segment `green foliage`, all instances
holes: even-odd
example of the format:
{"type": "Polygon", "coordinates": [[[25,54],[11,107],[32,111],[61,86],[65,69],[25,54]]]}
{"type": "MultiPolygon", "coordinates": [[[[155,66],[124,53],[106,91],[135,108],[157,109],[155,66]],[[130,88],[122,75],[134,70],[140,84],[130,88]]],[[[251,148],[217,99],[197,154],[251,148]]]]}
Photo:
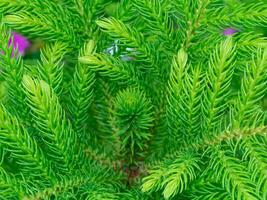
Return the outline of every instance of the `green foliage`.
{"type": "Polygon", "coordinates": [[[119,1],[103,0],[13,0],[0,0],[0,12],[2,16],[0,24],[0,161],[0,200],[34,199],[143,200],[179,199],[188,200],[267,200],[267,194],[267,123],[266,97],[267,73],[267,40],[258,27],[266,25],[267,13],[266,4],[258,2],[244,3],[240,1],[222,0],[198,0],[194,1],[182,0],[123,0],[119,1]],[[10,46],[11,29],[19,32],[31,39],[39,38],[45,41],[35,65],[27,65],[18,51],[12,37],[10,46]],[[227,35],[224,31],[233,28],[235,33],[227,35]]]}
{"type": "Polygon", "coordinates": [[[42,136],[42,139],[46,148],[45,152],[50,159],[54,160],[56,168],[62,172],[65,171],[67,172],[73,168],[73,163],[77,162],[74,156],[77,151],[75,151],[76,145],[75,146],[77,136],[74,133],[70,125],[68,120],[66,120],[64,112],[55,93],[47,83],[42,80],[40,81],[32,78],[27,75],[24,75],[23,80],[23,87],[24,85],[28,105],[31,109],[33,118],[35,119],[36,126],[38,130],[42,136]]]}
{"type": "Polygon", "coordinates": [[[188,153],[172,160],[165,160],[162,164],[158,165],[153,169],[149,171],[149,175],[143,179],[145,183],[142,186],[142,191],[146,192],[148,191],[155,190],[157,191],[164,188],[163,192],[163,196],[167,199],[174,196],[178,193],[182,193],[186,189],[189,184],[189,182],[193,181],[196,177],[197,171],[201,169],[198,164],[199,159],[196,155],[188,153]]]}
{"type": "Polygon", "coordinates": [[[234,50],[231,39],[227,39],[227,40],[217,47],[210,59],[208,68],[205,86],[203,109],[204,113],[203,120],[204,122],[202,134],[211,134],[214,130],[214,126],[216,129],[221,122],[221,119],[224,114],[225,109],[227,109],[226,101],[230,93],[229,87],[231,83],[233,72],[234,74],[234,50]]]}
{"type": "Polygon", "coordinates": [[[0,168],[0,178],[1,176],[0,189],[1,189],[0,191],[1,199],[17,199],[22,196],[21,195],[19,191],[20,190],[17,190],[15,186],[18,184],[14,181],[14,177],[11,176],[7,174],[7,172],[2,168],[0,168]]]}
{"type": "Polygon", "coordinates": [[[127,82],[136,82],[135,78],[131,72],[128,66],[121,62],[120,60],[110,56],[103,54],[99,54],[95,53],[97,54],[91,55],[91,54],[79,57],[79,61],[84,64],[88,64],[92,71],[96,71],[97,72],[103,76],[107,77],[112,80],[114,81],[127,82]]]}
{"type": "Polygon", "coordinates": [[[47,82],[53,89],[57,95],[61,95],[63,76],[63,64],[61,63],[65,52],[64,53],[65,47],[61,44],[57,42],[53,45],[49,44],[41,50],[41,62],[38,63],[38,68],[37,70],[40,74],[40,79],[41,79],[47,82]]]}
{"type": "Polygon", "coordinates": [[[255,199],[255,200],[260,198],[256,191],[255,190],[255,185],[254,181],[250,179],[250,174],[246,171],[246,166],[241,163],[238,159],[231,156],[232,151],[228,150],[225,150],[225,151],[218,148],[214,148],[212,153],[212,158],[214,159],[211,163],[211,167],[214,171],[215,173],[215,177],[216,181],[221,182],[222,186],[230,193],[231,193],[233,198],[236,199],[255,199]]]}
{"type": "Polygon", "coordinates": [[[238,27],[249,28],[252,26],[264,24],[265,21],[267,16],[266,11],[267,6],[266,3],[260,2],[252,4],[232,4],[225,6],[223,4],[215,9],[208,10],[208,14],[210,14],[210,18],[206,19],[213,25],[219,25],[217,19],[221,20],[220,21],[219,23],[230,24],[238,27]]]}
{"type": "Polygon", "coordinates": [[[36,141],[31,138],[27,132],[24,127],[20,126],[18,120],[14,117],[10,116],[10,115],[2,105],[0,111],[1,112],[0,116],[3,123],[1,125],[1,144],[3,144],[3,148],[7,151],[13,152],[11,155],[14,160],[16,164],[21,165],[22,174],[29,174],[33,168],[35,168],[34,173],[31,173],[31,176],[36,177],[43,176],[44,172],[46,176],[50,176],[49,170],[50,170],[45,157],[42,154],[36,143],[36,141]],[[46,170],[48,171],[43,171],[46,170]]]}
{"type": "MultiPolygon", "coordinates": [[[[90,68],[86,65],[78,63],[76,67],[71,85],[70,94],[70,104],[69,108],[73,123],[73,129],[78,133],[79,133],[83,132],[87,121],[89,116],[88,117],[87,113],[92,102],[94,89],[95,75],[90,68]]],[[[81,55],[88,54],[86,55],[93,53],[95,46],[94,48],[94,43],[95,42],[91,41],[86,44],[84,48],[80,53],[81,55]]]]}
{"type": "MultiPolygon", "coordinates": [[[[25,104],[24,104],[23,100],[25,97],[22,90],[21,85],[22,75],[24,72],[23,61],[21,57],[17,59],[14,58],[17,56],[17,51],[14,51],[14,55],[12,57],[12,51],[13,53],[12,46],[8,48],[8,44],[7,41],[11,34],[10,32],[6,32],[6,28],[3,24],[0,26],[1,36],[0,48],[3,49],[3,53],[0,54],[1,64],[1,70],[5,77],[5,81],[8,86],[8,90],[6,96],[8,97],[4,100],[6,104],[12,105],[12,109],[16,110],[20,110],[23,112],[19,114],[24,117],[26,114],[26,110],[22,109],[25,108],[25,104]]],[[[13,40],[12,43],[14,42],[13,40]]]]}
{"type": "MultiPolygon", "coordinates": [[[[241,87],[238,98],[234,106],[235,110],[234,113],[234,117],[236,120],[237,126],[241,127],[250,124],[253,117],[260,109],[256,102],[260,101],[264,96],[266,92],[267,77],[266,68],[266,60],[267,58],[266,51],[262,52],[261,50],[257,50],[257,57],[250,62],[247,66],[242,79],[241,87]]],[[[257,121],[260,123],[260,120],[257,121]]]]}
{"type": "Polygon", "coordinates": [[[211,200],[215,199],[230,200],[231,198],[230,194],[222,188],[215,183],[217,182],[207,182],[208,181],[203,180],[197,184],[196,183],[193,189],[192,187],[192,193],[190,194],[189,195],[191,199],[196,200],[211,200]]]}
{"type": "Polygon", "coordinates": [[[136,89],[129,88],[119,92],[116,97],[114,101],[114,125],[117,129],[116,135],[120,138],[121,142],[121,148],[122,154],[126,154],[127,157],[130,158],[130,162],[133,162],[134,157],[137,156],[134,154],[142,155],[145,150],[145,143],[149,140],[151,136],[149,130],[153,125],[153,115],[151,102],[145,97],[144,93],[136,89]]]}

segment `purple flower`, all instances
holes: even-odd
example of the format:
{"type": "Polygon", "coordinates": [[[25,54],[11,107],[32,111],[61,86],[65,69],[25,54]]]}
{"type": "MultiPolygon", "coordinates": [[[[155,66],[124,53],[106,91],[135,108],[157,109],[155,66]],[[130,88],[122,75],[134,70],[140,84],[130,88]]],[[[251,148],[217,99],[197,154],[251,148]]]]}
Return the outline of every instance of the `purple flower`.
{"type": "Polygon", "coordinates": [[[225,36],[229,36],[234,34],[235,33],[239,31],[233,28],[228,28],[224,30],[223,33],[225,36]]]}
{"type": "Polygon", "coordinates": [[[12,42],[12,37],[13,39],[13,48],[12,57],[14,56],[14,52],[16,48],[18,50],[18,54],[23,55],[25,54],[25,50],[30,46],[30,43],[28,39],[23,36],[15,32],[12,32],[11,35],[11,37],[8,42],[8,46],[11,46],[12,42]]]}

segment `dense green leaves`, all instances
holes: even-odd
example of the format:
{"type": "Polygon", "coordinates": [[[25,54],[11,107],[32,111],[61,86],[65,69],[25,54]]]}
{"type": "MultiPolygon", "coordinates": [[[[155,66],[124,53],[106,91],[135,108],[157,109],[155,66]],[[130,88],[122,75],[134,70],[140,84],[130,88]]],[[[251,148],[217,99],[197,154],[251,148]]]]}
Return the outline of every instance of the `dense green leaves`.
{"type": "Polygon", "coordinates": [[[267,42],[263,32],[258,27],[266,24],[266,4],[260,3],[246,4],[240,1],[208,0],[125,0],[121,1],[101,0],[13,0],[0,0],[0,12],[3,16],[0,28],[0,86],[1,90],[0,123],[0,200],[34,199],[145,200],[178,199],[192,200],[267,200],[267,159],[266,155],[267,145],[266,91],[267,75],[267,42]],[[24,60],[18,53],[15,42],[11,36],[9,28],[13,31],[18,31],[31,39],[40,39],[46,42],[40,52],[40,58],[34,61],[24,60]]]}

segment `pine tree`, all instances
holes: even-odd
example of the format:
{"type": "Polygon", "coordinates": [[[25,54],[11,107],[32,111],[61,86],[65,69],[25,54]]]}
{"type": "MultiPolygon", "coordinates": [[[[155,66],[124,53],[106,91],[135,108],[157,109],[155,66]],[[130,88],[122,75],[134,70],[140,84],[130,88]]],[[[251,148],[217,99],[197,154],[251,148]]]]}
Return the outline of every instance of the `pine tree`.
{"type": "Polygon", "coordinates": [[[250,3],[243,3],[239,1],[209,0],[122,0],[115,3],[109,0],[0,0],[0,47],[1,51],[0,58],[1,93],[0,106],[0,200],[37,199],[140,200],[180,199],[205,200],[267,200],[267,120],[266,116],[267,78],[267,39],[256,27],[266,26],[267,18],[267,4],[261,1],[250,3]],[[40,57],[36,64],[27,64],[15,48],[15,44],[8,45],[12,29],[31,39],[40,38],[46,43],[40,52],[40,57]]]}

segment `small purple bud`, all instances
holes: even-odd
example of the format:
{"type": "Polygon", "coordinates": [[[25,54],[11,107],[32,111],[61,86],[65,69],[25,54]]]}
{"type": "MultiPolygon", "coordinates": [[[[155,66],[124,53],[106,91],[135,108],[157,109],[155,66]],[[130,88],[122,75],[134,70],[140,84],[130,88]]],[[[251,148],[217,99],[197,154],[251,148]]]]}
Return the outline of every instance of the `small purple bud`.
{"type": "Polygon", "coordinates": [[[30,43],[28,39],[21,35],[15,32],[12,32],[11,35],[11,37],[8,42],[8,46],[10,46],[12,42],[12,36],[13,38],[13,50],[12,57],[14,56],[13,53],[14,55],[14,50],[17,49],[19,54],[22,55],[26,54],[25,53],[26,47],[27,49],[30,45],[30,43]]]}
{"type": "Polygon", "coordinates": [[[239,31],[233,28],[228,28],[224,30],[223,33],[225,36],[229,36],[234,34],[235,33],[239,31]]]}

